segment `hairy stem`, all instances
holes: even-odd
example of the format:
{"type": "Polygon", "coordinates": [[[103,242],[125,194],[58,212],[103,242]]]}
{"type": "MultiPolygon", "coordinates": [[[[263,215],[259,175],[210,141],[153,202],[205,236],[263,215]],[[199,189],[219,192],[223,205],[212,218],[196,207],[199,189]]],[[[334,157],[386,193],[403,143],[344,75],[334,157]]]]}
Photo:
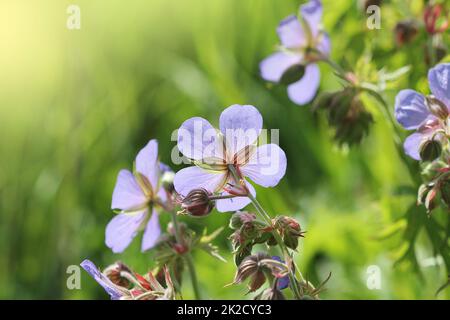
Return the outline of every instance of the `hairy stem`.
{"type": "MultiPolygon", "coordinates": [[[[183,257],[187,265],[188,270],[189,272],[194,294],[196,300],[200,300],[201,299],[199,287],[196,272],[194,263],[193,263],[191,254],[189,252],[185,254],[184,253],[183,257]]],[[[175,235],[176,241],[179,244],[184,245],[183,241],[180,235],[177,218],[177,213],[173,210],[172,209],[171,215],[173,226],[175,231],[175,235]]]]}
{"type": "MultiPolygon", "coordinates": [[[[251,201],[261,218],[266,222],[268,226],[273,226],[272,220],[270,216],[252,194],[248,192],[247,196],[251,201]]],[[[292,290],[296,299],[300,299],[302,296],[297,280],[295,276],[295,270],[289,267],[289,277],[292,290]]],[[[285,260],[291,259],[291,257],[288,249],[285,245],[278,231],[275,228],[272,233],[277,243],[280,248],[283,255],[285,255],[285,260]]],[[[228,165],[229,169],[237,183],[241,184],[241,178],[233,165],[228,165]]],[[[296,268],[295,268],[299,273],[301,282],[303,280],[300,271],[296,268]]]]}
{"type": "MultiPolygon", "coordinates": [[[[295,276],[295,272],[297,271],[300,277],[300,281],[304,281],[300,271],[296,266],[294,269],[290,268],[289,276],[290,282],[292,285],[292,289],[294,294],[297,299],[300,299],[302,295],[295,276]]],[[[288,249],[285,245],[278,231],[275,228],[272,233],[282,253],[285,257],[285,260],[292,259],[288,249]]],[[[266,221],[270,227],[273,225],[270,217],[253,195],[249,194],[248,197],[252,202],[252,203],[258,212],[263,218],[265,217],[269,218],[266,221]]]]}

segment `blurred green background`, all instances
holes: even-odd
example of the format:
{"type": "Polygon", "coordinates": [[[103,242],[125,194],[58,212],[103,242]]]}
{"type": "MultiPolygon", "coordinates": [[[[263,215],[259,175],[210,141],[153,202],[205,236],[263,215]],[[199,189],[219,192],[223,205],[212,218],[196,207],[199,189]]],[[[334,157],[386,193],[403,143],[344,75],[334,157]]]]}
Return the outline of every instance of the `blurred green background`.
{"type": "MultiPolygon", "coordinates": [[[[104,228],[111,218],[110,201],[117,173],[122,168],[130,168],[137,152],[153,137],[159,140],[161,160],[170,164],[170,153],[175,144],[171,139],[172,132],[188,117],[203,116],[216,125],[221,111],[233,103],[256,105],[262,113],[266,128],[280,128],[280,143],[288,158],[287,175],[275,189],[257,188],[259,199],[271,214],[288,214],[297,217],[307,233],[299,248],[298,262],[305,276],[316,283],[333,272],[322,299],[431,299],[446,277],[443,266],[435,265],[428,240],[419,233],[415,246],[422,274],[418,274],[408,259],[393,265],[408,247],[402,235],[406,225],[402,217],[415,195],[399,192],[400,187],[416,189],[394,147],[391,128],[380,113],[374,111],[375,123],[361,147],[347,148],[337,147],[325,119],[312,113],[309,106],[299,107],[289,101],[283,86],[268,86],[258,75],[258,63],[273,51],[278,41],[275,30],[279,20],[296,11],[301,2],[294,0],[192,0],[188,1],[148,0],[44,1],[2,0],[0,7],[0,298],[105,299],[108,295],[82,270],[82,290],[67,290],[67,267],[88,258],[102,268],[119,259],[143,273],[152,265],[152,252],[140,254],[140,235],[122,255],[114,255],[104,244],[104,228]],[[66,26],[68,4],[77,4],[81,10],[81,30],[68,30],[66,26]],[[381,290],[369,290],[367,286],[367,268],[372,265],[381,267],[381,290]]],[[[352,66],[369,45],[376,66],[393,69],[412,64],[412,71],[398,83],[398,89],[410,87],[426,92],[427,86],[423,49],[418,41],[397,51],[392,30],[398,21],[413,15],[420,17],[423,1],[387,1],[382,7],[382,30],[367,30],[367,16],[358,1],[324,1],[324,25],[332,40],[332,58],[352,66]]],[[[204,298],[240,299],[246,291],[245,285],[224,287],[231,282],[235,271],[227,238],[231,232],[228,227],[215,242],[229,262],[223,263],[202,253],[194,254],[204,298]]],[[[182,219],[196,230],[213,230],[228,223],[230,215],[215,212],[204,219],[182,219]]],[[[340,83],[328,66],[322,65],[321,91],[340,88],[340,83]]],[[[186,277],[184,297],[192,297],[190,283],[186,277]]],[[[396,90],[386,93],[392,108],[396,90]]],[[[449,289],[438,296],[445,299],[450,297],[449,289]]]]}

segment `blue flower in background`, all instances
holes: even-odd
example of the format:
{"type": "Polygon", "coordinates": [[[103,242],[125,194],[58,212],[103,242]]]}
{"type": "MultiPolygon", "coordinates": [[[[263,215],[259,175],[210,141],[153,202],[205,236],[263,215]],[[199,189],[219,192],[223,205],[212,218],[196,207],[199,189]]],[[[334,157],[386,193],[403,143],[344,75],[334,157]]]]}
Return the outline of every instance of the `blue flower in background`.
{"type": "Polygon", "coordinates": [[[277,31],[281,44],[279,51],[271,55],[260,63],[260,71],[262,78],[268,81],[276,83],[280,83],[283,77],[289,69],[295,70],[296,65],[305,67],[303,76],[295,82],[289,84],[287,88],[289,97],[295,104],[302,105],[309,103],[314,97],[318,89],[320,82],[320,73],[319,68],[316,62],[322,58],[328,56],[330,51],[330,41],[328,35],[320,29],[322,13],[322,3],[318,0],[312,0],[300,7],[300,20],[294,15],[289,16],[280,22],[277,31]]]}
{"type": "Polygon", "coordinates": [[[395,106],[395,116],[398,122],[407,130],[416,130],[416,132],[407,137],[404,143],[404,149],[406,154],[416,160],[420,160],[420,149],[422,144],[426,141],[432,139],[436,140],[448,134],[447,124],[450,107],[450,62],[444,64],[440,64],[429,70],[428,77],[429,85],[432,95],[427,96],[410,89],[406,89],[399,92],[396,97],[395,106]]]}
{"type": "Polygon", "coordinates": [[[111,209],[120,211],[108,224],[105,231],[105,243],[115,253],[121,253],[128,247],[140,230],[144,230],[141,249],[144,251],[151,249],[157,244],[161,231],[159,220],[159,215],[156,209],[158,203],[164,203],[168,200],[166,191],[160,184],[160,179],[164,172],[171,169],[158,161],[158,143],[153,138],[138,154],[135,161],[135,172],[124,169],[119,172],[113,193],[111,209]]]}

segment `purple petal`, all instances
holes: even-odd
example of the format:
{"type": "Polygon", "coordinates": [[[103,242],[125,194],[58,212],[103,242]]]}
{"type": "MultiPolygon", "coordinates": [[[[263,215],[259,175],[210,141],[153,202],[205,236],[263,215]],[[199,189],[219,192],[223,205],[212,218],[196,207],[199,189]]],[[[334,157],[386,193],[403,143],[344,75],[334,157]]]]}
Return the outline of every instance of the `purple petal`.
{"type": "Polygon", "coordinates": [[[124,251],[130,244],[145,220],[148,211],[146,209],[140,212],[131,214],[131,213],[117,214],[108,224],[105,231],[105,242],[107,246],[115,253],[120,253],[124,251]]]}
{"type": "Polygon", "coordinates": [[[271,187],[276,186],[285,174],[287,162],[286,156],[283,150],[277,144],[267,144],[265,145],[259,146],[247,164],[241,167],[241,172],[248,177],[254,182],[264,187],[271,187]]]}
{"type": "Polygon", "coordinates": [[[215,192],[223,183],[225,178],[225,172],[218,172],[208,171],[199,167],[195,166],[190,166],[192,167],[185,168],[179,171],[175,174],[174,181],[174,187],[177,193],[181,195],[186,196],[191,190],[199,188],[203,188],[211,192],[215,192]]]}
{"type": "Polygon", "coordinates": [[[113,192],[111,208],[114,209],[127,210],[131,210],[145,206],[147,199],[138,183],[137,182],[133,174],[129,171],[124,169],[120,171],[118,175],[116,184],[113,192]]]}
{"type": "Polygon", "coordinates": [[[405,129],[410,130],[416,129],[430,116],[430,112],[425,104],[425,97],[421,94],[415,91],[410,89],[402,90],[397,94],[395,101],[395,116],[397,120],[405,129]]]}
{"type": "Polygon", "coordinates": [[[444,64],[439,64],[433,68],[429,70],[428,77],[430,88],[434,96],[442,102],[450,109],[450,63],[446,63],[444,64]]]}
{"type": "Polygon", "coordinates": [[[158,183],[159,174],[158,153],[158,142],[154,139],[149,141],[147,145],[139,152],[136,158],[135,167],[136,165],[136,171],[144,175],[149,181],[153,189],[156,190],[158,183]]]}
{"type": "Polygon", "coordinates": [[[148,222],[143,236],[142,243],[141,251],[143,252],[152,248],[156,245],[161,233],[161,228],[159,222],[159,217],[158,213],[154,210],[153,209],[152,215],[148,222]]]}
{"type": "MultiPolygon", "coordinates": [[[[289,285],[289,276],[287,275],[283,277],[278,279],[277,285],[277,289],[280,290],[282,290],[288,287],[289,285]]],[[[285,263],[279,256],[272,256],[272,259],[280,262],[285,263]]]]}
{"type": "Polygon", "coordinates": [[[309,2],[303,5],[302,5],[300,9],[302,18],[306,21],[309,27],[314,38],[318,36],[322,15],[322,5],[320,1],[318,0],[310,0],[309,2]]]}
{"type": "Polygon", "coordinates": [[[223,158],[223,147],[217,135],[217,131],[211,125],[207,120],[199,117],[194,117],[185,121],[178,130],[178,140],[177,144],[178,148],[183,155],[190,159],[199,160],[210,157],[223,158]]]}
{"type": "MultiPolygon", "coordinates": [[[[251,200],[247,197],[236,197],[234,198],[217,200],[216,203],[216,207],[219,212],[226,212],[237,211],[243,208],[249,204],[250,204],[251,200]]],[[[251,184],[246,181],[246,184],[250,192],[253,196],[256,196],[256,192],[254,188],[251,184]]],[[[222,195],[229,195],[229,193],[223,191],[222,195]]]]}
{"type": "Polygon", "coordinates": [[[289,285],[290,280],[288,275],[285,276],[280,278],[279,277],[277,284],[277,289],[280,290],[286,289],[289,285]]]}
{"type": "Polygon", "coordinates": [[[159,163],[159,170],[161,174],[168,172],[173,172],[173,171],[170,167],[170,166],[164,163],[160,162],[159,163]]]}
{"type": "Polygon", "coordinates": [[[121,298],[124,294],[124,292],[120,290],[117,286],[113,284],[111,280],[101,273],[99,269],[89,260],[86,259],[79,265],[90,274],[105,290],[110,296],[112,300],[117,300],[121,298]]]}
{"type": "Polygon", "coordinates": [[[422,133],[417,132],[410,135],[405,139],[404,144],[404,150],[407,155],[416,160],[420,160],[421,159],[420,154],[420,144],[421,144],[425,137],[422,133]]]}
{"type": "Polygon", "coordinates": [[[320,37],[320,39],[318,43],[317,48],[321,53],[327,56],[330,54],[331,48],[331,42],[328,34],[324,32],[322,32],[319,37],[320,37]]]}
{"type": "Polygon", "coordinates": [[[267,81],[275,82],[279,82],[285,72],[292,66],[300,63],[302,59],[300,55],[291,53],[282,52],[278,52],[271,55],[265,59],[260,63],[260,72],[263,79],[267,81]]]}
{"type": "Polygon", "coordinates": [[[220,129],[225,138],[227,151],[228,161],[232,161],[232,157],[245,147],[252,144],[256,141],[262,130],[263,120],[261,115],[255,107],[250,105],[237,105],[237,104],[229,107],[222,112],[220,116],[220,129]]]}
{"type": "Polygon", "coordinates": [[[165,189],[162,187],[158,190],[157,195],[159,199],[160,199],[162,203],[166,203],[168,199],[167,193],[166,189],[165,189]]]}
{"type": "Polygon", "coordinates": [[[298,81],[288,86],[288,95],[291,100],[295,103],[299,105],[303,105],[309,103],[314,97],[318,89],[320,82],[320,70],[316,64],[308,64],[305,69],[305,72],[302,78],[298,81]]]}
{"type": "Polygon", "coordinates": [[[295,15],[291,15],[281,21],[277,29],[277,32],[280,39],[282,45],[286,48],[298,48],[303,46],[306,42],[306,37],[302,28],[301,24],[295,15]]]}

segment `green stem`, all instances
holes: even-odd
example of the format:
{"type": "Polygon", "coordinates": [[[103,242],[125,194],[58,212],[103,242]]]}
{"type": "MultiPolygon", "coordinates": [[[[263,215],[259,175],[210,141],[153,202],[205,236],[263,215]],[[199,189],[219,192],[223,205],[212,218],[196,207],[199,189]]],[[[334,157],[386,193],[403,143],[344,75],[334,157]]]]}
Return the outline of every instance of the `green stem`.
{"type": "MultiPolygon", "coordinates": [[[[185,254],[184,253],[183,257],[187,265],[190,276],[193,289],[195,298],[196,300],[200,300],[201,299],[199,287],[196,272],[194,263],[193,263],[191,254],[189,252],[185,254]]],[[[178,244],[184,245],[183,240],[180,235],[176,212],[172,210],[171,215],[172,221],[175,232],[175,237],[178,244]]]]}
{"type": "Polygon", "coordinates": [[[180,235],[179,230],[177,218],[177,215],[175,211],[172,211],[171,214],[172,222],[175,232],[175,238],[177,243],[179,244],[183,244],[183,242],[180,235]]]}
{"type": "Polygon", "coordinates": [[[184,256],[187,264],[190,276],[193,289],[195,298],[196,300],[200,300],[201,298],[196,272],[192,257],[190,253],[186,253],[184,256]]]}

